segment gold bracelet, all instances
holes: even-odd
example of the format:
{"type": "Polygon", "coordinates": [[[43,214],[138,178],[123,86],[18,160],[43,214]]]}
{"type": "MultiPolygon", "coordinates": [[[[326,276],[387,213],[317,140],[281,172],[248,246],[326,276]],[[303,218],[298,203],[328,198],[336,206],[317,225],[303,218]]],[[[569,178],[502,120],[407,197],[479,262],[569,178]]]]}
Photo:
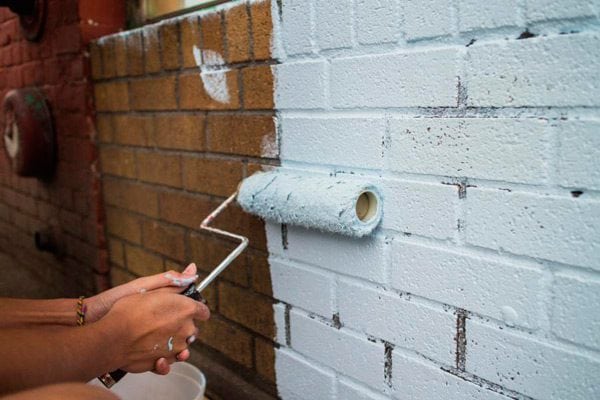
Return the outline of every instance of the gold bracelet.
{"type": "Polygon", "coordinates": [[[84,296],[80,296],[78,299],[77,306],[76,315],[77,313],[77,318],[76,320],[77,326],[83,326],[85,323],[85,318],[86,308],[87,308],[84,304],[84,296]]]}

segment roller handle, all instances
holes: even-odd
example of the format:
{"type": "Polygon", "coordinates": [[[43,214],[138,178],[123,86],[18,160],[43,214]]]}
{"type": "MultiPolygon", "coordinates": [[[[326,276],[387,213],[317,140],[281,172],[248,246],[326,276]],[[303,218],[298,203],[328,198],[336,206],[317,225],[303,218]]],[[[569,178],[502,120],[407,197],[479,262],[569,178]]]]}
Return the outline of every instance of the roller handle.
{"type": "MultiPolygon", "coordinates": [[[[121,380],[128,372],[121,369],[116,370],[112,371],[98,377],[99,380],[109,389],[121,380]]],[[[196,289],[196,285],[192,282],[181,294],[194,300],[199,301],[206,304],[206,301],[196,289]]]]}

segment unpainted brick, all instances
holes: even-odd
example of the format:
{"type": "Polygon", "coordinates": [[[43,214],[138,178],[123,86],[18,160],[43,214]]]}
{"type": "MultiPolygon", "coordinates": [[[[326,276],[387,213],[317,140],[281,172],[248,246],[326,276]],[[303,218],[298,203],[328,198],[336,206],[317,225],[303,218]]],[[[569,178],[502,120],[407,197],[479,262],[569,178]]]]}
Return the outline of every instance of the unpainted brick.
{"type": "Polygon", "coordinates": [[[252,367],[252,338],[250,334],[231,324],[226,322],[219,317],[213,316],[209,321],[203,324],[199,338],[201,342],[217,350],[236,362],[248,368],[252,367]]]}
{"type": "Polygon", "coordinates": [[[103,183],[103,190],[105,202],[108,204],[123,208],[146,215],[153,217],[158,216],[158,196],[155,190],[138,184],[114,180],[107,180],[105,179],[103,183]]]}
{"type": "Polygon", "coordinates": [[[169,70],[178,69],[180,66],[179,29],[179,25],[175,22],[170,22],[160,26],[159,30],[160,36],[162,68],[165,70],[169,70]]]}
{"type": "Polygon", "coordinates": [[[275,382],[275,356],[274,345],[273,343],[257,337],[255,340],[255,346],[256,368],[257,372],[271,382],[275,382]]]}
{"type": "Polygon", "coordinates": [[[137,217],[125,211],[110,207],[106,207],[106,227],[108,233],[134,243],[141,243],[141,238],[140,219],[137,217]]]}
{"type": "Polygon", "coordinates": [[[106,83],[97,83],[94,87],[94,91],[96,110],[99,111],[127,111],[129,108],[129,96],[127,84],[126,82],[108,82],[106,83]]]}
{"type": "Polygon", "coordinates": [[[167,155],[151,152],[141,152],[137,154],[138,172],[139,179],[148,182],[162,184],[168,186],[181,187],[182,183],[181,164],[181,160],[179,156],[171,155],[167,155]]]}
{"type": "Polygon", "coordinates": [[[111,275],[110,273],[112,287],[115,287],[129,282],[136,279],[137,277],[128,272],[123,269],[119,268],[111,268],[111,275]]]}
{"type": "Polygon", "coordinates": [[[193,52],[193,47],[201,48],[200,38],[201,40],[199,22],[198,18],[195,16],[184,19],[180,22],[181,38],[181,43],[182,63],[184,68],[196,67],[196,63],[193,52]]]}
{"type": "Polygon", "coordinates": [[[136,76],[144,74],[145,68],[143,49],[142,33],[137,31],[129,33],[126,37],[126,43],[128,63],[128,75],[136,76]]]}
{"type": "Polygon", "coordinates": [[[164,272],[164,264],[162,258],[148,252],[138,247],[126,245],[125,250],[127,265],[127,269],[131,272],[139,276],[145,276],[152,275],[164,272]]]}
{"type": "Polygon", "coordinates": [[[221,281],[219,284],[219,310],[221,314],[234,321],[235,321],[267,338],[273,338],[275,332],[273,318],[272,300],[246,289],[231,285],[231,284],[221,281]]]}
{"type": "Polygon", "coordinates": [[[242,178],[242,170],[243,166],[240,161],[232,161],[191,157],[183,157],[184,183],[184,187],[188,190],[208,194],[212,194],[220,196],[228,196],[235,191],[242,178]]]}
{"type": "Polygon", "coordinates": [[[102,78],[112,78],[116,76],[115,50],[114,47],[114,40],[108,39],[100,45],[101,49],[102,57],[102,78]]]}
{"type": "Polygon", "coordinates": [[[245,109],[273,109],[274,105],[273,92],[273,74],[270,65],[264,65],[262,66],[250,67],[242,69],[243,93],[243,104],[245,109]]]}
{"type": "Polygon", "coordinates": [[[98,133],[98,140],[102,143],[108,143],[112,142],[113,138],[113,118],[111,115],[103,114],[98,114],[96,117],[96,129],[98,133]]]}
{"type": "Polygon", "coordinates": [[[120,144],[138,146],[148,146],[152,144],[153,121],[151,117],[143,116],[127,115],[115,115],[113,118],[114,131],[113,142],[120,144]]]}
{"type": "Polygon", "coordinates": [[[160,52],[160,44],[158,30],[156,27],[150,26],[143,30],[143,49],[145,64],[145,70],[146,74],[153,73],[160,71],[161,67],[160,52]]]}
{"type": "Polygon", "coordinates": [[[253,54],[255,60],[266,60],[271,58],[271,45],[273,32],[273,28],[271,12],[271,0],[263,1],[251,3],[250,7],[251,23],[253,42],[253,54]]]}
{"type": "Polygon", "coordinates": [[[172,110],[177,108],[177,103],[175,90],[176,78],[173,76],[165,76],[167,77],[148,78],[137,80],[131,82],[131,102],[133,110],[172,110]]]}
{"type": "Polygon", "coordinates": [[[119,77],[126,76],[128,72],[128,66],[127,64],[128,56],[125,38],[120,36],[115,38],[114,43],[114,54],[115,74],[119,77]]]}
{"type": "Polygon", "coordinates": [[[222,13],[215,13],[202,17],[200,22],[202,37],[202,50],[211,50],[219,54],[224,58],[224,37],[222,23],[222,13]]]}
{"type": "Polygon", "coordinates": [[[154,142],[156,146],[168,149],[176,149],[196,151],[201,151],[205,150],[205,117],[202,115],[179,115],[162,115],[154,117],[154,142]]]}
{"type": "Polygon", "coordinates": [[[272,143],[275,143],[275,129],[273,116],[269,115],[257,115],[236,114],[232,115],[209,115],[207,128],[208,138],[208,149],[213,152],[261,157],[265,153],[271,153],[272,149],[272,143]]]}
{"type": "Polygon", "coordinates": [[[135,153],[129,150],[125,149],[110,147],[112,148],[105,148],[100,151],[100,156],[101,166],[103,173],[132,178],[135,178],[136,174],[136,170],[135,153]]]}
{"type": "Polygon", "coordinates": [[[108,248],[109,258],[110,262],[119,266],[124,267],[125,265],[125,260],[123,244],[122,242],[116,239],[108,239],[108,248]]]}
{"type": "Polygon", "coordinates": [[[143,238],[143,242],[144,246],[168,257],[176,260],[183,261],[185,258],[185,240],[184,229],[159,223],[155,221],[147,221],[142,224],[143,238]]]}
{"type": "MultiPolygon", "coordinates": [[[[198,269],[207,273],[212,271],[237,245],[236,243],[220,240],[216,238],[200,234],[192,233],[190,236],[190,255],[192,259],[196,261],[198,269]]],[[[245,254],[242,254],[224,271],[219,275],[220,279],[224,279],[241,286],[247,287],[249,279],[248,274],[248,267],[245,254]]],[[[205,216],[199,216],[201,220],[205,216]]]]}
{"type": "Polygon", "coordinates": [[[198,228],[202,219],[211,212],[214,207],[212,203],[206,198],[173,192],[164,192],[159,195],[160,203],[160,218],[171,223],[182,225],[191,228],[198,228]]]}
{"type": "Polygon", "coordinates": [[[240,4],[239,6],[231,8],[225,12],[226,35],[227,41],[227,61],[230,63],[248,61],[250,57],[249,51],[248,16],[247,10],[245,4],[240,4]]]}

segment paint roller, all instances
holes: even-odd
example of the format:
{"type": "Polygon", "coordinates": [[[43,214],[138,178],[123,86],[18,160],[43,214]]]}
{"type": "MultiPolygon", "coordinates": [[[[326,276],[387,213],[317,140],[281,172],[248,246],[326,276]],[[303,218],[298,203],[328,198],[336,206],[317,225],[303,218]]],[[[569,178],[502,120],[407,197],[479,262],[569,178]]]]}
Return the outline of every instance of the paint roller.
{"type": "MultiPolygon", "coordinates": [[[[372,233],[379,223],[382,215],[382,206],[381,197],[376,186],[365,180],[313,175],[301,175],[275,170],[270,172],[254,174],[241,182],[237,190],[202,221],[200,229],[239,241],[239,245],[199,284],[192,284],[181,293],[198,301],[203,301],[200,293],[226,268],[242,253],[250,242],[246,237],[218,229],[210,226],[214,219],[230,204],[236,199],[242,208],[247,212],[261,217],[265,220],[354,237],[363,237],[372,233]]],[[[116,370],[98,377],[107,388],[111,387],[126,375],[126,371],[116,370]]]]}

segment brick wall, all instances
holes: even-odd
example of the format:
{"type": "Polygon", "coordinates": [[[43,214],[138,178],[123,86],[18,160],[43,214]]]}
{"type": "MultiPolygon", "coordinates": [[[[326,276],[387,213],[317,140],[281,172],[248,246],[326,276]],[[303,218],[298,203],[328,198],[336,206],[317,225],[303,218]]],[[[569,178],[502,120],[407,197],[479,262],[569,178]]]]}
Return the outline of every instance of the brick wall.
{"type": "MultiPolygon", "coordinates": [[[[240,180],[258,170],[279,163],[273,106],[272,58],[270,49],[272,26],[270,3],[266,2],[236,2],[216,10],[203,11],[99,39],[90,46],[106,219],[106,235],[109,249],[112,281],[116,285],[135,277],[183,267],[187,262],[195,262],[204,275],[215,267],[235,245],[231,242],[199,231],[198,226],[206,215],[236,189],[240,180]]],[[[263,222],[242,212],[239,207],[230,207],[216,220],[215,226],[250,237],[250,248],[203,293],[213,313],[210,321],[201,327],[200,343],[194,346],[194,360],[208,376],[210,393],[216,398],[271,398],[275,394],[273,301],[263,222]]]]}
{"type": "MultiPolygon", "coordinates": [[[[106,267],[98,180],[95,172],[96,150],[93,141],[95,133],[92,117],[92,89],[88,78],[89,68],[79,26],[80,20],[77,1],[50,0],[45,30],[40,41],[36,43],[28,42],[21,34],[18,18],[6,8],[0,8],[0,99],[11,89],[29,87],[40,87],[49,101],[58,144],[58,162],[55,175],[50,181],[43,183],[33,178],[20,178],[12,172],[2,144],[0,159],[0,250],[11,255],[18,264],[14,268],[26,268],[39,278],[45,289],[39,296],[73,296],[93,292],[97,288],[102,289],[105,281],[101,276],[107,272],[106,267]],[[48,253],[40,253],[34,246],[34,232],[50,226],[55,227],[65,254],[59,259],[48,253]]],[[[21,282],[3,282],[4,285],[24,284],[21,282]]]]}
{"type": "Polygon", "coordinates": [[[600,28],[598,1],[522,1],[484,2],[465,0],[402,1],[283,0],[275,15],[275,93],[282,168],[299,173],[307,171],[340,176],[363,175],[379,185],[384,194],[384,219],[372,238],[357,240],[268,223],[267,233],[277,325],[276,375],[279,394],[284,399],[591,399],[600,397],[600,273],[600,150],[599,131],[600,28]]]}

